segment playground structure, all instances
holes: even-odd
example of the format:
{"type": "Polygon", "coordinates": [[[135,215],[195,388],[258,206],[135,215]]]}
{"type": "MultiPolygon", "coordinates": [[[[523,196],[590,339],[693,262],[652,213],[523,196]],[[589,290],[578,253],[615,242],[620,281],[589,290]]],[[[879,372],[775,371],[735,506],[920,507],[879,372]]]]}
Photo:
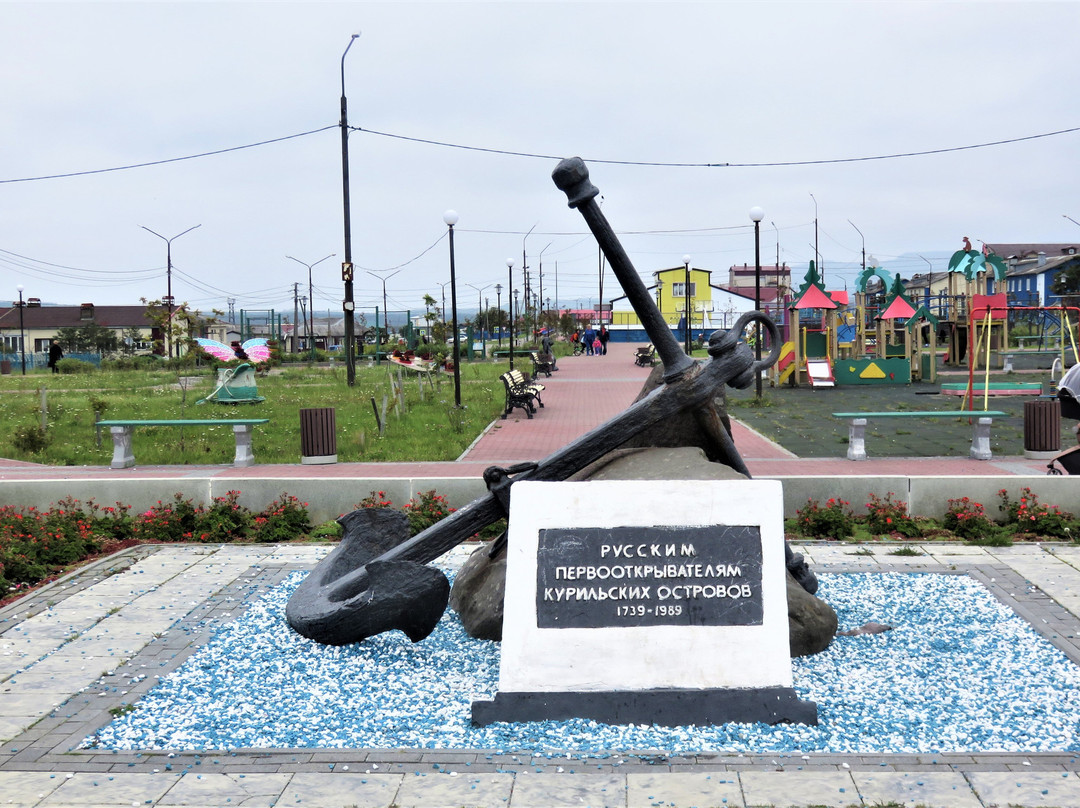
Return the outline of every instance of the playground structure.
{"type": "Polygon", "coordinates": [[[1040,353],[1046,341],[1054,345],[1063,369],[1071,361],[1080,362],[1076,347],[1076,327],[1080,320],[1080,308],[1010,306],[1006,294],[994,288],[1004,289],[1006,266],[998,255],[973,249],[965,237],[965,248],[952,254],[947,272],[939,279],[931,272],[921,293],[909,293],[898,275],[891,277],[878,266],[867,267],[858,277],[853,305],[845,292],[825,290],[813,260],[798,292],[790,306],[790,336],[773,371],[772,384],[824,386],[860,384],[905,384],[915,381],[936,383],[938,359],[942,352],[945,366],[968,367],[971,378],[979,370],[986,373],[1007,363],[1007,355],[1023,352],[1010,350],[1010,318],[1037,324],[1040,353]]]}

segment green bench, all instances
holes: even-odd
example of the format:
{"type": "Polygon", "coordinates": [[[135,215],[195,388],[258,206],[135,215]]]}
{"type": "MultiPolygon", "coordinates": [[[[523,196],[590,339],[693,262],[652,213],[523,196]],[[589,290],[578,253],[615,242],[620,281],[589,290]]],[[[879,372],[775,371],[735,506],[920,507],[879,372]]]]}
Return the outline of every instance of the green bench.
{"type": "Polygon", "coordinates": [[[990,428],[994,417],[1009,417],[1009,412],[983,410],[963,411],[957,410],[943,411],[932,411],[857,412],[833,412],[833,417],[849,420],[849,437],[847,455],[848,460],[868,460],[865,445],[865,428],[868,419],[909,418],[975,418],[970,457],[981,460],[989,460],[993,457],[990,448],[990,428]]]}
{"type": "Polygon", "coordinates": [[[267,423],[270,419],[198,419],[176,420],[102,420],[95,423],[96,427],[109,427],[113,441],[114,451],[110,468],[121,469],[133,467],[136,463],[132,450],[132,435],[135,427],[174,427],[219,425],[232,426],[235,439],[235,456],[233,465],[237,467],[246,467],[255,464],[251,441],[253,425],[267,423]]]}

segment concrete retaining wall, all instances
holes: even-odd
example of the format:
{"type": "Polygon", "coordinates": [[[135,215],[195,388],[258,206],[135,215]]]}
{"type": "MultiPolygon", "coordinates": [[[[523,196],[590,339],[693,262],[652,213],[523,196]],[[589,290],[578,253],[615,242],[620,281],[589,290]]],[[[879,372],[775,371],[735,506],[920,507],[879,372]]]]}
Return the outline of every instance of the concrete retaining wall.
{"type": "MultiPolygon", "coordinates": [[[[480,478],[395,478],[373,479],[311,478],[257,478],[237,480],[192,477],[180,479],[89,479],[0,482],[0,504],[46,508],[68,495],[82,501],[92,499],[101,506],[120,502],[131,506],[135,512],[142,512],[160,501],[170,501],[176,493],[203,505],[233,489],[241,491],[239,502],[251,510],[259,511],[286,492],[307,503],[313,524],[323,523],[349,511],[372,491],[383,491],[396,506],[402,506],[417,494],[433,489],[447,498],[452,508],[462,507],[487,492],[480,478]]],[[[812,498],[823,504],[830,498],[845,499],[856,513],[865,513],[870,493],[908,502],[910,514],[941,519],[948,506],[948,500],[966,496],[984,506],[989,517],[998,517],[999,489],[1007,489],[1013,501],[1018,500],[1022,488],[1030,488],[1044,504],[1060,506],[1063,510],[1080,513],[1080,487],[1068,476],[907,477],[903,476],[801,477],[774,476],[784,484],[784,517],[792,517],[812,498]]]]}

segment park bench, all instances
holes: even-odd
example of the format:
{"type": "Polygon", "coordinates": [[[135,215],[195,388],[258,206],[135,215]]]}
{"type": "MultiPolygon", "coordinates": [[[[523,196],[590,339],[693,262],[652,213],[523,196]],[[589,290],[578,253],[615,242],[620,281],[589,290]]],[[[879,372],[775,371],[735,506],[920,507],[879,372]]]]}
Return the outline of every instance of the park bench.
{"type": "Polygon", "coordinates": [[[849,437],[847,455],[848,460],[868,460],[865,445],[865,428],[868,419],[907,418],[975,418],[973,436],[970,452],[970,457],[981,460],[988,460],[992,458],[990,447],[990,429],[994,417],[1009,417],[1009,412],[981,410],[968,411],[950,410],[952,411],[906,411],[884,412],[833,412],[833,417],[849,420],[849,437]]]}
{"type": "Polygon", "coordinates": [[[524,409],[529,419],[531,419],[536,409],[535,405],[544,406],[538,394],[545,389],[544,385],[529,380],[518,370],[506,372],[500,376],[506,390],[506,405],[501,419],[505,419],[515,407],[524,409]]]}
{"type": "Polygon", "coordinates": [[[233,466],[244,467],[255,464],[251,441],[253,425],[267,423],[270,419],[198,419],[176,420],[98,420],[94,426],[109,428],[113,440],[114,452],[110,468],[119,469],[134,467],[135,461],[132,450],[132,435],[135,427],[175,427],[217,425],[232,426],[235,439],[235,456],[233,466]]]}
{"type": "Polygon", "coordinates": [[[651,343],[641,348],[638,348],[635,353],[635,364],[638,366],[652,366],[655,362],[655,346],[651,343]]]}
{"type": "Polygon", "coordinates": [[[530,353],[533,364],[533,377],[537,377],[540,373],[544,373],[547,377],[551,377],[552,371],[556,370],[556,360],[553,354],[534,352],[530,353]]]}

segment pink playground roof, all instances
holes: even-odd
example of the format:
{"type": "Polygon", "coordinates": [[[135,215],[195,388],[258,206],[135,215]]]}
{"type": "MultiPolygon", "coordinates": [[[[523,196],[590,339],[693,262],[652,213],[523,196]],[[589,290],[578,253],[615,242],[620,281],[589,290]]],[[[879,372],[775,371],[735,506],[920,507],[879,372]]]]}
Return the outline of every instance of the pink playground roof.
{"type": "Polygon", "coordinates": [[[811,309],[833,309],[837,308],[837,304],[823,291],[817,286],[812,284],[807,287],[793,307],[798,310],[811,309]]]}
{"type": "Polygon", "coordinates": [[[906,301],[902,295],[896,295],[885,311],[881,312],[880,319],[892,319],[909,318],[915,313],[915,309],[906,301]]]}

